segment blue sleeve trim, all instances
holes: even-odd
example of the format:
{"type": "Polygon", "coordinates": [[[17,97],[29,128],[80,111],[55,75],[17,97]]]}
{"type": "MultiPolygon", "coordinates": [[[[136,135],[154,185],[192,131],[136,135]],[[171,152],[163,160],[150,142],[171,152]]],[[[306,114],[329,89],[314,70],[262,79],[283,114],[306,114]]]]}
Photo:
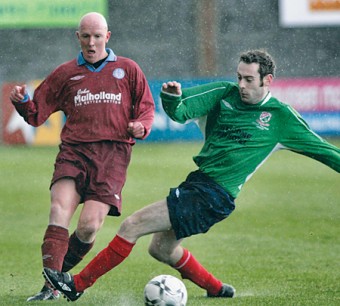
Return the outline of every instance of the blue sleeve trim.
{"type": "Polygon", "coordinates": [[[24,95],[24,99],[20,101],[23,103],[25,103],[29,101],[29,96],[27,93],[24,95]]]}

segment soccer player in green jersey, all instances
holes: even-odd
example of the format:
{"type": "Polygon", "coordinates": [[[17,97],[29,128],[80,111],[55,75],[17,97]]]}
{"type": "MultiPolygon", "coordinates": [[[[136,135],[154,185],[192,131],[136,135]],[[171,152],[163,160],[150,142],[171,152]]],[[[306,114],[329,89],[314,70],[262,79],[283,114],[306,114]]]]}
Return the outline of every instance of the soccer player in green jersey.
{"type": "Polygon", "coordinates": [[[270,89],[275,73],[275,64],[271,56],[266,51],[256,50],[241,54],[237,70],[238,82],[217,82],[181,90],[181,84],[175,81],[164,83],[162,87],[161,96],[164,109],[171,119],[180,123],[196,120],[204,135],[205,141],[202,150],[193,158],[199,169],[188,175],[187,179],[176,188],[171,188],[167,198],[145,207],[125,219],[115,237],[80,273],[73,276],[68,273],[63,273],[45,268],[44,273],[47,280],[70,300],[77,300],[84,290],[92,285],[101,276],[122,262],[130,253],[137,240],[142,236],[154,233],[149,252],[154,258],[169,265],[178,270],[182,277],[190,280],[207,291],[208,297],[233,297],[235,292],[233,287],[216,278],[203,267],[188,250],[180,246],[183,239],[192,235],[207,232],[211,226],[227,217],[235,208],[234,202],[244,184],[272,153],[283,148],[316,159],[340,173],[340,149],[327,142],[310,129],[308,125],[294,109],[272,97],[270,89]]]}

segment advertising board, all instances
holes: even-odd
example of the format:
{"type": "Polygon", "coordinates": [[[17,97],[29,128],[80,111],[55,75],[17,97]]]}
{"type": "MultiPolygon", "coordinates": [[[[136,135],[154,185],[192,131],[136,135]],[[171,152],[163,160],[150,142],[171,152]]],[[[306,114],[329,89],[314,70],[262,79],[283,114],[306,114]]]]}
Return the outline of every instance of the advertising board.
{"type": "MultiPolygon", "coordinates": [[[[310,79],[279,79],[275,80],[271,88],[272,94],[281,101],[291,105],[298,111],[311,127],[315,131],[321,135],[326,136],[340,136],[340,78],[314,78],[310,79]]],[[[28,125],[18,114],[9,100],[10,91],[14,83],[5,83],[2,87],[0,104],[2,116],[1,120],[2,142],[8,144],[51,145],[57,145],[60,141],[59,135],[64,123],[65,119],[64,115],[60,112],[54,114],[42,126],[35,128],[28,125]]],[[[163,81],[157,80],[149,81],[156,107],[155,118],[151,133],[146,141],[197,141],[202,140],[202,134],[194,122],[185,125],[174,122],[166,115],[162,107],[159,95],[163,81]]],[[[183,88],[217,80],[206,79],[204,80],[179,80],[182,84],[183,88]]],[[[34,89],[39,83],[39,81],[27,82],[29,94],[33,95],[34,89]]]]}
{"type": "Polygon", "coordinates": [[[79,20],[85,13],[95,11],[107,16],[108,8],[107,0],[71,0],[55,0],[51,1],[45,0],[0,0],[0,28],[65,28],[70,27],[77,28],[79,20]]]}

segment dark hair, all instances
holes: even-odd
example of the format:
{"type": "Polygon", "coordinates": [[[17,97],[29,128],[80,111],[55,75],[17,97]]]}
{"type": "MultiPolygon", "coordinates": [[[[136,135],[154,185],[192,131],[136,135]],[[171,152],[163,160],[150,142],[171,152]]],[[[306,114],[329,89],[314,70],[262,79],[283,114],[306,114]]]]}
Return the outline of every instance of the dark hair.
{"type": "Polygon", "coordinates": [[[264,80],[263,79],[266,75],[271,74],[275,77],[275,72],[276,66],[274,61],[272,57],[269,53],[264,50],[251,50],[249,51],[244,52],[240,55],[240,59],[239,62],[243,62],[249,64],[254,63],[258,63],[259,65],[259,69],[258,71],[260,75],[261,80],[264,80]]]}

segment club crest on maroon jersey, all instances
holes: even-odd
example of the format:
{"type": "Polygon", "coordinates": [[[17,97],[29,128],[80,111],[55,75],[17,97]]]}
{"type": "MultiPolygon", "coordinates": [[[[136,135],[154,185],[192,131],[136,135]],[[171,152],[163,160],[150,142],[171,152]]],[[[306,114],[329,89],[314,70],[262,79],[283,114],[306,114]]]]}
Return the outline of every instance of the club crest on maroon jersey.
{"type": "Polygon", "coordinates": [[[120,68],[115,68],[117,69],[114,69],[113,73],[112,73],[115,78],[120,79],[124,78],[125,74],[125,73],[124,69],[120,68]]]}

